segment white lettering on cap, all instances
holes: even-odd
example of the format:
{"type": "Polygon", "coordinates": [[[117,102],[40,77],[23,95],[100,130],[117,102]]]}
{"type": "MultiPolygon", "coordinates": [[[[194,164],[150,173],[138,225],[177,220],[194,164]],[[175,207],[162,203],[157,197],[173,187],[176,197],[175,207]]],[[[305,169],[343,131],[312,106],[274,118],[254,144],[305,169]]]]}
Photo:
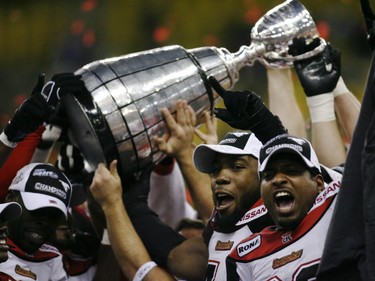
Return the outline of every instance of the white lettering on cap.
{"type": "Polygon", "coordinates": [[[46,177],[50,177],[56,179],[58,178],[58,175],[56,173],[52,171],[48,171],[44,169],[36,169],[34,170],[32,175],[35,176],[46,177]]]}
{"type": "Polygon", "coordinates": [[[37,190],[42,191],[54,194],[58,197],[64,199],[66,199],[66,193],[59,189],[55,187],[40,183],[36,183],[34,187],[36,191],[37,190]]]}
{"type": "Polygon", "coordinates": [[[266,149],[266,154],[269,154],[275,150],[277,150],[283,148],[290,148],[298,151],[302,153],[303,152],[303,148],[299,145],[291,144],[278,144],[280,145],[276,145],[272,147],[266,149]]]}
{"type": "Polygon", "coordinates": [[[219,144],[220,145],[228,143],[234,143],[238,140],[235,138],[230,138],[222,140],[219,144]]]}

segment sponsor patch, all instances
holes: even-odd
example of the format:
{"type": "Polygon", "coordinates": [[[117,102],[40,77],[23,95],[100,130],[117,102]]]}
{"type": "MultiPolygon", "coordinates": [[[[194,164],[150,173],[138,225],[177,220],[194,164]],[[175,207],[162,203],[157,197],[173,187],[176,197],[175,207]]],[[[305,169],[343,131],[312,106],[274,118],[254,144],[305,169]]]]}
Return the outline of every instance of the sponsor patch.
{"type": "Polygon", "coordinates": [[[257,236],[250,240],[243,243],[240,243],[237,247],[237,253],[239,257],[242,257],[248,254],[260,246],[261,242],[261,237],[262,236],[258,235],[257,236]]]}
{"type": "Polygon", "coordinates": [[[15,270],[16,273],[22,276],[30,278],[34,280],[37,280],[37,275],[30,270],[23,269],[20,265],[16,265],[15,270]]]}
{"type": "Polygon", "coordinates": [[[268,212],[267,208],[263,205],[261,205],[246,212],[244,216],[236,223],[237,227],[239,225],[247,224],[247,223],[256,219],[264,215],[268,212]]]}
{"type": "Polygon", "coordinates": [[[281,239],[283,244],[285,244],[292,240],[293,239],[290,232],[289,232],[282,234],[281,239]]]}
{"type": "Polygon", "coordinates": [[[302,250],[294,251],[290,254],[280,258],[273,260],[272,268],[275,269],[276,269],[285,265],[300,258],[301,258],[302,254],[303,254],[303,250],[301,249],[302,250]]]}
{"type": "Polygon", "coordinates": [[[325,188],[317,197],[314,203],[313,207],[310,211],[310,212],[319,206],[323,204],[326,200],[326,199],[335,195],[338,193],[341,186],[341,182],[339,181],[331,181],[325,188]]]}
{"type": "Polygon", "coordinates": [[[217,241],[215,248],[215,250],[220,251],[226,251],[231,249],[234,243],[235,242],[231,241],[223,242],[219,240],[220,241],[217,241]]]}

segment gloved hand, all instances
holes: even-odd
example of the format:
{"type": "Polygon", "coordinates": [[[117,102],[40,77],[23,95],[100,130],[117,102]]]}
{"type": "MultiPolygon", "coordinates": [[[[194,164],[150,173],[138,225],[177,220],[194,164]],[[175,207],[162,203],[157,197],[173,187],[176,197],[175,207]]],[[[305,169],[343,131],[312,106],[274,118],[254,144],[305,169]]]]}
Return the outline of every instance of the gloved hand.
{"type": "Polygon", "coordinates": [[[55,163],[55,167],[56,167],[66,175],[70,181],[72,185],[72,198],[70,204],[71,207],[74,207],[78,205],[83,203],[86,199],[86,189],[90,184],[87,185],[86,178],[88,174],[88,170],[86,172],[84,159],[79,149],[75,146],[67,142],[63,142],[60,147],[59,154],[55,163]]]}
{"type": "Polygon", "coordinates": [[[44,82],[44,74],[40,74],[38,78],[37,83],[32,92],[31,96],[20,105],[16,110],[14,115],[5,127],[0,137],[1,141],[6,145],[10,147],[15,147],[17,143],[21,141],[29,134],[33,132],[48,119],[51,113],[49,106],[41,92],[44,82]]]}
{"type": "Polygon", "coordinates": [[[67,118],[61,102],[60,101],[65,94],[69,94],[73,95],[82,101],[87,99],[91,101],[91,96],[84,84],[83,80],[81,80],[82,76],[80,75],[76,75],[73,73],[62,73],[58,74],[55,74],[50,81],[46,83],[42,90],[42,94],[46,97],[47,102],[51,108],[55,109],[49,118],[48,123],[57,127],[64,132],[66,128],[67,118]]]}
{"type": "Polygon", "coordinates": [[[360,0],[361,8],[364,17],[367,33],[367,40],[370,47],[372,51],[375,49],[375,16],[368,0],[360,0]]]}
{"type": "Polygon", "coordinates": [[[226,109],[220,108],[214,108],[214,112],[215,116],[225,122],[233,128],[252,131],[263,144],[273,137],[287,132],[280,120],[276,115],[273,115],[265,105],[261,99],[255,92],[249,91],[228,91],[221,87],[220,83],[212,76],[208,78],[213,89],[223,98],[226,109]]]}
{"type": "Polygon", "coordinates": [[[88,93],[84,83],[81,75],[76,75],[73,73],[63,73],[59,74],[55,74],[50,81],[45,84],[42,90],[42,94],[45,95],[48,104],[56,108],[64,94],[68,93],[73,95],[78,96],[88,93]]]}
{"type": "Polygon", "coordinates": [[[67,143],[62,143],[61,148],[60,146],[59,154],[56,161],[55,166],[60,170],[70,179],[74,176],[82,176],[82,174],[84,167],[84,159],[79,149],[71,144],[67,143]]]}
{"type": "MultiPolygon", "coordinates": [[[[295,61],[294,66],[302,86],[307,97],[330,93],[334,90],[341,75],[341,54],[339,50],[334,48],[328,43],[323,52],[313,57],[303,60],[295,61]]],[[[310,44],[306,44],[306,40],[303,38],[293,38],[293,44],[289,46],[289,54],[294,56],[302,54],[314,49],[321,43],[319,38],[314,39],[310,44]]]]}
{"type": "Polygon", "coordinates": [[[53,124],[49,124],[45,126],[45,130],[42,135],[41,139],[36,147],[43,150],[47,150],[51,148],[56,141],[60,138],[62,131],[62,130],[59,126],[51,125],[53,124]]]}

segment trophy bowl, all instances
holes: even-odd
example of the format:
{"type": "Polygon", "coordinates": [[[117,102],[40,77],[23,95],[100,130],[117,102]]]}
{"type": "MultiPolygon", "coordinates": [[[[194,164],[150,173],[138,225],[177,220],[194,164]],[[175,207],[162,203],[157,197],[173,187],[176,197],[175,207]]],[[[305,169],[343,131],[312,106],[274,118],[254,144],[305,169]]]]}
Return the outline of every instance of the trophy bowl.
{"type": "Polygon", "coordinates": [[[265,50],[263,54],[258,57],[261,62],[267,66],[280,68],[293,66],[293,61],[309,58],[323,51],[326,43],[323,39],[319,37],[319,33],[317,29],[314,21],[307,9],[297,0],[288,0],[270,10],[256,22],[251,31],[251,45],[263,45],[265,50]],[[294,38],[299,38],[302,37],[308,42],[316,38],[320,38],[321,44],[311,51],[298,56],[293,56],[288,54],[288,45],[291,44],[294,38]]]}

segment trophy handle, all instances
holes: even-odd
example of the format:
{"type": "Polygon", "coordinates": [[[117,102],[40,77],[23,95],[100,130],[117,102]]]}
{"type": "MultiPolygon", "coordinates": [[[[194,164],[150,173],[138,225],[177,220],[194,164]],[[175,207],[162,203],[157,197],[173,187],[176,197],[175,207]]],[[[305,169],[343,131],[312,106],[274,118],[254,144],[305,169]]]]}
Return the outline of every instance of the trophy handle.
{"type": "Polygon", "coordinates": [[[269,52],[262,57],[259,57],[259,61],[260,60],[266,65],[270,67],[279,67],[277,68],[289,67],[293,66],[293,62],[302,60],[313,57],[314,56],[324,51],[325,48],[327,44],[325,40],[323,38],[319,38],[320,40],[320,45],[318,46],[314,49],[305,53],[299,55],[291,56],[286,56],[275,51],[269,52]]]}

